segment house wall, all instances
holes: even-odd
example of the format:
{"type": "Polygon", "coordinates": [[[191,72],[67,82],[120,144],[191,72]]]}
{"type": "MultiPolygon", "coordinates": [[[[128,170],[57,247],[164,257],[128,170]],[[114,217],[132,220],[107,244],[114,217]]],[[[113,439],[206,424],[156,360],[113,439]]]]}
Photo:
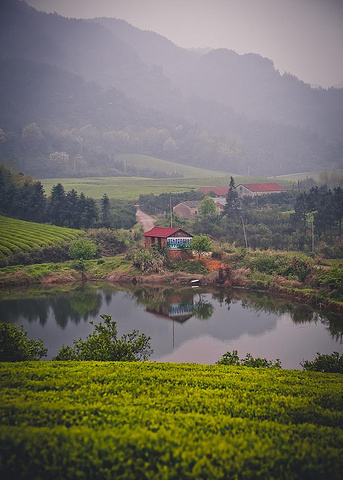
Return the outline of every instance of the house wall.
{"type": "Polygon", "coordinates": [[[245,187],[243,186],[239,186],[235,188],[237,192],[240,197],[248,196],[252,197],[265,195],[273,193],[282,193],[281,191],[277,190],[278,191],[257,192],[253,192],[245,187]]]}
{"type": "Polygon", "coordinates": [[[166,238],[154,237],[145,237],[145,248],[150,249],[154,246],[156,245],[157,246],[163,248],[167,246],[167,240],[166,238]]]}
{"type": "Polygon", "coordinates": [[[249,196],[251,197],[254,196],[254,193],[250,191],[250,190],[245,187],[241,185],[242,186],[238,186],[236,189],[237,192],[240,197],[249,196]]]}
{"type": "Polygon", "coordinates": [[[174,207],[173,210],[180,218],[184,218],[189,219],[194,218],[198,213],[198,209],[196,208],[191,208],[186,205],[182,203],[180,203],[180,204],[174,207]]]}

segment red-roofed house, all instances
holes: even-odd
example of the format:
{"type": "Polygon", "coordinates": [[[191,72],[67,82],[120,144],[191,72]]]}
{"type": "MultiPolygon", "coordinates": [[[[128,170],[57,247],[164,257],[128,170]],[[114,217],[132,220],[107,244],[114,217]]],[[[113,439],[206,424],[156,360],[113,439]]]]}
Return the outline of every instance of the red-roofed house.
{"type": "Polygon", "coordinates": [[[229,188],[228,186],[224,186],[222,187],[202,187],[198,189],[198,192],[203,194],[208,195],[211,193],[213,193],[218,196],[226,196],[228,192],[229,188]]]}
{"type": "Polygon", "coordinates": [[[161,248],[167,248],[170,250],[182,250],[187,249],[190,245],[192,239],[192,235],[179,228],[161,227],[156,226],[142,235],[145,237],[145,247],[150,249],[154,246],[161,248]]]}
{"type": "Polygon", "coordinates": [[[237,185],[236,190],[240,197],[249,196],[258,196],[273,193],[279,193],[287,191],[282,187],[275,183],[252,183],[250,184],[241,184],[237,185]]]}

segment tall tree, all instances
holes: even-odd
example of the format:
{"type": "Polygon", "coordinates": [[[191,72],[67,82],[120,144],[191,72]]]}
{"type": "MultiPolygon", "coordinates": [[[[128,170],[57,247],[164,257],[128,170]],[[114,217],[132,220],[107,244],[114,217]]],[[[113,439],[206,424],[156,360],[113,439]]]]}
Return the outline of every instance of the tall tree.
{"type": "Polygon", "coordinates": [[[106,193],[105,193],[102,198],[101,201],[101,218],[103,225],[104,226],[108,228],[110,227],[110,201],[106,193]]]}
{"type": "Polygon", "coordinates": [[[52,189],[47,212],[47,217],[48,221],[56,225],[63,226],[64,222],[66,218],[66,197],[64,188],[62,184],[59,183],[52,188],[52,189]]]}
{"type": "Polygon", "coordinates": [[[228,193],[226,199],[226,204],[224,208],[224,214],[228,216],[229,220],[230,219],[236,218],[239,214],[241,205],[240,204],[240,200],[238,194],[236,190],[234,178],[231,175],[228,193]]]}

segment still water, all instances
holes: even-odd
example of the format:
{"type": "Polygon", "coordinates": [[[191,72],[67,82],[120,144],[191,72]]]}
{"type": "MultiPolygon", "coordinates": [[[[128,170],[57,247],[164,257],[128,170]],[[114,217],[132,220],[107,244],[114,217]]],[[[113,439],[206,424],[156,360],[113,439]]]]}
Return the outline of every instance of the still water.
{"type": "Polygon", "coordinates": [[[52,358],[63,345],[72,345],[72,340],[86,337],[93,330],[90,320],[98,324],[101,314],[109,314],[117,323],[119,335],[131,332],[134,328],[151,337],[151,345],[154,351],[151,360],[166,362],[189,362],[213,364],[227,351],[238,350],[239,357],[244,357],[248,351],[254,356],[281,360],[283,368],[301,368],[299,364],[305,359],[313,360],[317,352],[324,353],[343,352],[343,316],[314,310],[308,306],[260,293],[220,290],[205,290],[198,288],[174,289],[163,287],[153,288],[137,287],[130,289],[118,289],[108,285],[94,286],[88,285],[46,290],[24,290],[2,291],[0,299],[0,320],[24,326],[31,338],[41,338],[48,349],[48,359],[52,358]]]}

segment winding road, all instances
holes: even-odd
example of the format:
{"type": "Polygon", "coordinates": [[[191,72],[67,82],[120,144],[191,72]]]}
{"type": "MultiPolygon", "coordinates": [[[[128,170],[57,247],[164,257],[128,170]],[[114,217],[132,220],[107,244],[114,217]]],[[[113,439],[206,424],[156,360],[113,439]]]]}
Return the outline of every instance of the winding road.
{"type": "Polygon", "coordinates": [[[138,208],[137,207],[136,217],[138,222],[142,224],[144,231],[145,232],[153,228],[155,224],[155,219],[138,208]]]}

